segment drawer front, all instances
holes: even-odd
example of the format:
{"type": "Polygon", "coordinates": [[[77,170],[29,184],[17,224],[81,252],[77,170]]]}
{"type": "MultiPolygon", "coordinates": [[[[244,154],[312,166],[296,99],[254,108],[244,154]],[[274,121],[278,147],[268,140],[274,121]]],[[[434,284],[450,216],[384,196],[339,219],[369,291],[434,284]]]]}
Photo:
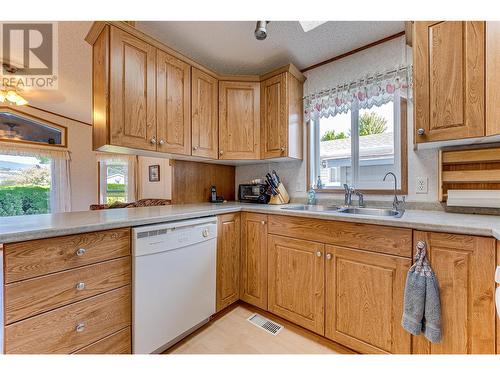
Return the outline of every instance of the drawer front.
{"type": "Polygon", "coordinates": [[[74,354],[131,354],[131,326],[124,329],[98,341],[73,353],[74,354]]]}
{"type": "Polygon", "coordinates": [[[268,226],[268,233],[329,244],[349,247],[358,249],[407,257],[412,257],[412,229],[390,227],[378,225],[334,221],[277,215],[269,215],[268,226]]]}
{"type": "Polygon", "coordinates": [[[9,324],[77,301],[130,284],[131,279],[130,256],[118,259],[48,275],[5,285],[5,323],[9,324]]]}
{"type": "Polygon", "coordinates": [[[64,354],[74,352],[131,325],[131,290],[130,285],[122,288],[64,307],[6,326],[5,331],[5,354],[44,354],[55,353],[64,354]]]}
{"type": "Polygon", "coordinates": [[[130,255],[130,228],[122,228],[113,230],[95,232],[52,238],[8,244],[4,245],[4,257],[5,283],[9,283],[78,267],[124,256],[130,255]]]}

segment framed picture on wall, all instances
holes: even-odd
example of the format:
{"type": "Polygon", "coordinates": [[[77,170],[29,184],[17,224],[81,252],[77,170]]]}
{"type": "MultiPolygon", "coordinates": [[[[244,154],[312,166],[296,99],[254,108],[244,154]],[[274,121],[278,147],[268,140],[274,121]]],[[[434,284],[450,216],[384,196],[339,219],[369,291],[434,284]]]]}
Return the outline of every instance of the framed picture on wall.
{"type": "Polygon", "coordinates": [[[159,182],[160,180],[160,166],[158,165],[150,165],[149,168],[149,182],[159,182]]]}

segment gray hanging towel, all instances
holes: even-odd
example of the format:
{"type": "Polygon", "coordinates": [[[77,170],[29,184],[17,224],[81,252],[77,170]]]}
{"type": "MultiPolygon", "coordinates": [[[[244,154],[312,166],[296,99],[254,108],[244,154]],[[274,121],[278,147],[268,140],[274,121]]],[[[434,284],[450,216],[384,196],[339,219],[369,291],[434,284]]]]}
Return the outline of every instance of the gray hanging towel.
{"type": "Polygon", "coordinates": [[[428,262],[426,251],[426,245],[424,241],[418,241],[416,248],[417,252],[415,257],[416,261],[408,271],[405,289],[404,304],[404,311],[402,319],[402,327],[413,335],[419,335],[422,331],[425,337],[430,341],[434,343],[440,342],[442,338],[441,323],[441,314],[439,288],[437,279],[428,262]]]}

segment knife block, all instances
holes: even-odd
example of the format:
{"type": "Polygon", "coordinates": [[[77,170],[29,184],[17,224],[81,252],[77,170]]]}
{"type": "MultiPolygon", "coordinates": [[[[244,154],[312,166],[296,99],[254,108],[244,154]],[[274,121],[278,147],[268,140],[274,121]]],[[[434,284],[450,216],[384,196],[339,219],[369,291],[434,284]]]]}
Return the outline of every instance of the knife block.
{"type": "Polygon", "coordinates": [[[282,204],[286,204],[290,202],[290,198],[287,191],[282,183],[280,183],[277,188],[278,194],[270,198],[269,204],[278,205],[282,204]]]}

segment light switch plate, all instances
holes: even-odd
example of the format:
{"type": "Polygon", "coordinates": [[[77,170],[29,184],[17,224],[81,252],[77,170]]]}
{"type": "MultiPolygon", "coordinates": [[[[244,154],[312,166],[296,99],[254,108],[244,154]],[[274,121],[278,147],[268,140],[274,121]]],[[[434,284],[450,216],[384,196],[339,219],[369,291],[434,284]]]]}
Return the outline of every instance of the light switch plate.
{"type": "Polygon", "coordinates": [[[428,192],[428,178],[426,177],[417,177],[416,180],[416,193],[419,194],[427,194],[428,192]]]}

